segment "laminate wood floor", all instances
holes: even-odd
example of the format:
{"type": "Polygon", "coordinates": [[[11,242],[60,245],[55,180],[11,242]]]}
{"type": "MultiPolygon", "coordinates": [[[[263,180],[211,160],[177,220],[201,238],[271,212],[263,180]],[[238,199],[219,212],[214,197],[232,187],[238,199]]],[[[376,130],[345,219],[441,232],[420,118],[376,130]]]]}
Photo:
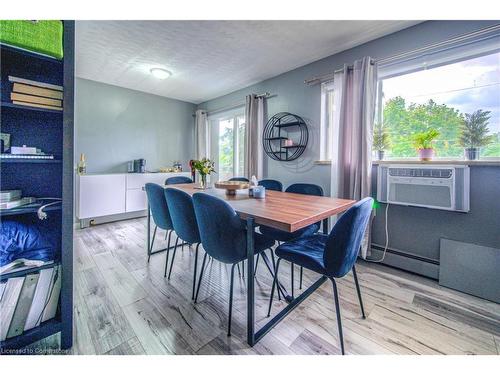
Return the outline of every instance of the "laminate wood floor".
{"type": "MultiPolygon", "coordinates": [[[[192,273],[195,250],[185,246],[183,250],[178,249],[170,281],[163,277],[165,253],[152,256],[148,265],[145,247],[146,219],[136,219],[102,225],[75,231],[74,262],[74,344],[71,353],[79,354],[340,354],[337,327],[331,283],[326,283],[251,349],[246,343],[246,299],[244,278],[235,276],[235,281],[232,337],[226,336],[230,267],[213,261],[208,264],[197,304],[191,302],[192,273]]],[[[357,267],[367,318],[362,320],[352,274],[338,281],[346,354],[483,354],[498,355],[500,351],[500,305],[439,286],[437,282],[380,265],[360,262],[357,267]]],[[[272,279],[261,261],[256,280],[256,321],[259,326],[265,324],[268,301],[272,279]]],[[[35,349],[50,351],[58,345],[58,334],[32,345],[35,349]]],[[[290,286],[290,264],[282,261],[279,275],[286,288],[290,286]]],[[[305,288],[317,279],[317,275],[304,271],[305,288]]],[[[165,247],[164,232],[159,231],[155,248],[165,247]]],[[[284,307],[284,302],[275,301],[273,307],[274,313],[284,307]]],[[[297,292],[299,271],[297,267],[295,284],[297,292]]]]}

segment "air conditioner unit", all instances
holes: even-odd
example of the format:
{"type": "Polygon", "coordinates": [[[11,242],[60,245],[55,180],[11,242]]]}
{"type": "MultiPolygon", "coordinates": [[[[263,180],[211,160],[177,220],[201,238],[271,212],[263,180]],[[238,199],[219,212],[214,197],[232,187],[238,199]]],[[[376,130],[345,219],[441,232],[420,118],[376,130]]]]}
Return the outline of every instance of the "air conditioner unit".
{"type": "Polygon", "coordinates": [[[378,165],[377,196],[378,201],[393,204],[463,212],[468,212],[470,208],[469,199],[470,180],[469,167],[461,165],[435,165],[431,166],[407,164],[396,164],[392,165],[378,165]]]}

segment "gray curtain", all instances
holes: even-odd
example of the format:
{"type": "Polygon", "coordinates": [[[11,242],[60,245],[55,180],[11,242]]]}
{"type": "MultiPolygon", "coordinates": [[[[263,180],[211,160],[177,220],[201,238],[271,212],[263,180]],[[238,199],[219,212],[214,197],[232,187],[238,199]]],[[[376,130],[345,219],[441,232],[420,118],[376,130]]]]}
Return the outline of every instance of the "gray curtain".
{"type": "Polygon", "coordinates": [[[209,132],[208,125],[207,112],[203,110],[196,110],[195,127],[196,151],[196,159],[201,159],[205,157],[209,157],[210,153],[209,146],[209,132]]]}
{"type": "MultiPolygon", "coordinates": [[[[373,127],[374,122],[377,87],[377,67],[369,56],[357,61],[350,67],[344,66],[343,71],[334,75],[335,104],[337,111],[334,118],[333,150],[331,182],[333,196],[341,198],[358,200],[371,195],[371,182],[373,127]]],[[[369,233],[368,229],[361,251],[361,256],[365,259],[368,252],[368,243],[369,233]]]]}
{"type": "Polygon", "coordinates": [[[250,179],[252,176],[256,176],[258,180],[263,178],[263,156],[262,135],[267,115],[267,99],[264,97],[258,97],[254,94],[246,96],[245,121],[246,125],[245,130],[245,176],[250,179]]]}

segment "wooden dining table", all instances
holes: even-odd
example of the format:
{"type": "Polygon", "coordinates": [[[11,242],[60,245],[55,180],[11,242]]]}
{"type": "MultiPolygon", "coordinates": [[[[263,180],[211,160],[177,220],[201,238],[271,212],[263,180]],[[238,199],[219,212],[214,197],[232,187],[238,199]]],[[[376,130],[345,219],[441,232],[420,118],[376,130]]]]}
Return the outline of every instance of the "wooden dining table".
{"type": "Polygon", "coordinates": [[[247,190],[238,190],[235,195],[227,195],[225,190],[214,188],[200,189],[197,184],[175,184],[166,187],[179,189],[189,194],[202,193],[213,195],[227,202],[246,223],[247,231],[247,341],[250,346],[254,345],[267,333],[296,307],[325,282],[326,278],[322,276],[306,290],[295,298],[288,298],[288,305],[256,332],[255,327],[254,249],[254,238],[255,228],[260,225],[264,225],[288,232],[293,232],[314,223],[321,221],[323,233],[327,235],[329,218],[345,211],[354,204],[355,200],[338,199],[329,197],[316,196],[267,190],[265,198],[261,199],[250,197],[247,190]]]}

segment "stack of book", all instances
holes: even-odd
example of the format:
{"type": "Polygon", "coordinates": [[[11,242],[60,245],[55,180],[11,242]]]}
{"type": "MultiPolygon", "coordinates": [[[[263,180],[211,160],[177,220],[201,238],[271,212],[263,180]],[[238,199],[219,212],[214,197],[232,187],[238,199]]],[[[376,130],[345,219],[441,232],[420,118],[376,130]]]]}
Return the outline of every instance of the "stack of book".
{"type": "Polygon", "coordinates": [[[27,197],[21,198],[21,190],[6,190],[4,191],[0,191],[0,210],[6,209],[10,209],[25,205],[30,204],[36,201],[36,199],[31,197],[27,197]]]}
{"type": "Polygon", "coordinates": [[[60,266],[46,268],[41,270],[37,273],[33,273],[22,277],[12,277],[0,283],[0,310],[2,313],[2,318],[0,322],[0,342],[19,335],[26,331],[38,326],[42,323],[56,316],[61,286],[61,273],[60,266]]]}
{"type": "Polygon", "coordinates": [[[49,109],[53,110],[62,111],[63,87],[56,85],[30,80],[12,76],[8,76],[9,82],[13,82],[11,97],[13,104],[32,107],[49,109]]]}

